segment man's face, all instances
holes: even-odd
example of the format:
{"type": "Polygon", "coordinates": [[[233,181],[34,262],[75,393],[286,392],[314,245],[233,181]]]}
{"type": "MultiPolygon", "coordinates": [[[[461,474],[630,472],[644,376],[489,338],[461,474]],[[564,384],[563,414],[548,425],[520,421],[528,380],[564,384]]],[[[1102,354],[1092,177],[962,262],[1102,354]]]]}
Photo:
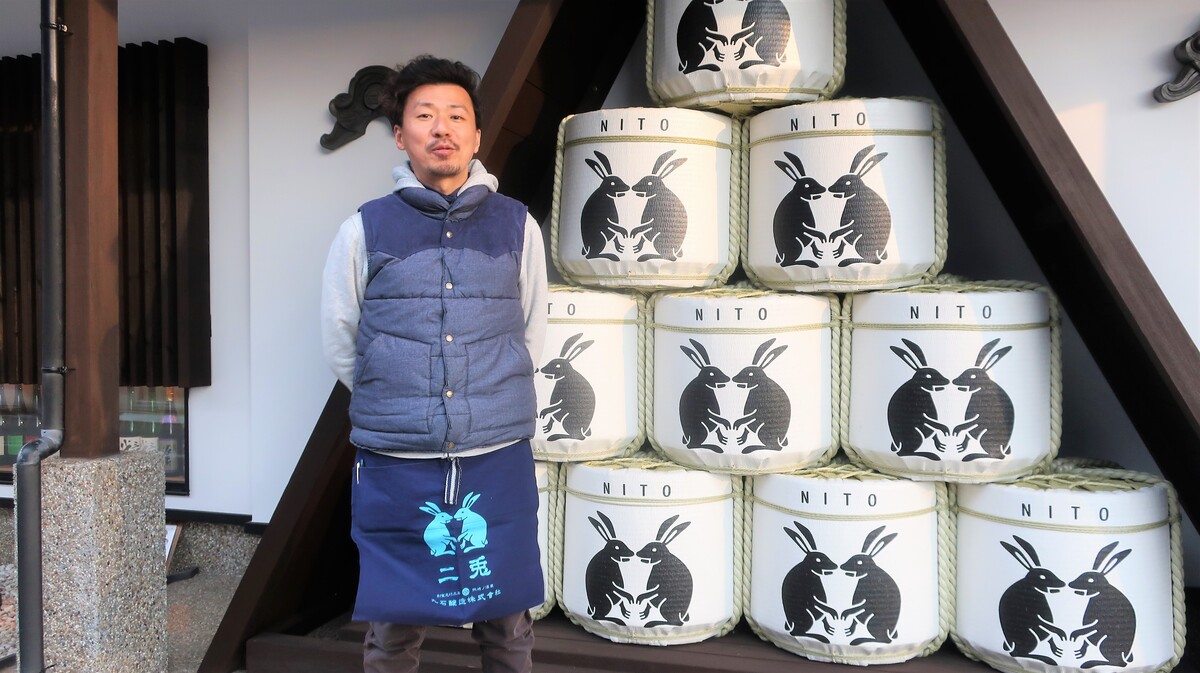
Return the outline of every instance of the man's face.
{"type": "Polygon", "coordinates": [[[403,125],[393,127],[397,147],[408,154],[414,175],[424,184],[444,194],[452,193],[466,182],[468,175],[468,164],[479,148],[480,132],[476,125],[475,113],[468,92],[460,86],[451,84],[428,84],[416,88],[409,94],[403,113],[403,125]]]}

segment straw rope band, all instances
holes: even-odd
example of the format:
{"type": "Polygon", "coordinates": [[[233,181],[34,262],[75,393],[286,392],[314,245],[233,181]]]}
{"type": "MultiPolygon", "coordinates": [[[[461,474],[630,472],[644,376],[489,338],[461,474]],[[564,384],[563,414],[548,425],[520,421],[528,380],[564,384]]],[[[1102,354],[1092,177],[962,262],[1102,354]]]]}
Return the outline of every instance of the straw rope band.
{"type": "Polygon", "coordinates": [[[592,502],[616,504],[635,504],[639,506],[679,506],[705,504],[720,502],[733,498],[732,492],[720,495],[695,498],[673,498],[668,500],[652,499],[646,498],[642,499],[623,496],[608,496],[582,492],[565,486],[564,492],[580,499],[592,502]]]}
{"type": "MultiPolygon", "coordinates": [[[[555,268],[568,284],[575,285],[580,285],[564,268],[560,261],[559,248],[559,236],[561,213],[562,187],[562,178],[564,166],[564,153],[558,149],[555,153],[555,177],[552,191],[551,220],[551,240],[550,257],[555,268]]],[[[557,148],[561,148],[565,140],[565,130],[567,122],[574,115],[567,115],[559,124],[556,143],[557,148]]]]}
{"type": "MultiPolygon", "coordinates": [[[[799,279],[795,280],[789,279],[784,280],[776,279],[770,281],[770,286],[777,288],[800,288],[812,286],[819,286],[823,288],[833,285],[851,287],[870,287],[880,285],[881,279],[845,279],[825,278],[823,279],[799,279]]],[[[922,280],[930,275],[926,272],[911,274],[905,276],[882,279],[889,283],[903,283],[922,280]]],[[[765,281],[755,281],[764,285],[765,281]]]]}
{"type": "Polygon", "coordinates": [[[563,538],[563,498],[561,493],[562,479],[562,470],[560,466],[555,464],[548,464],[548,476],[552,489],[548,502],[548,552],[549,566],[547,570],[549,577],[549,589],[547,599],[548,608],[546,612],[553,608],[553,604],[561,604],[561,596],[559,590],[561,583],[563,538]]]}
{"type": "MultiPolygon", "coordinates": [[[[868,664],[876,662],[891,662],[924,656],[926,648],[923,644],[894,650],[890,649],[885,652],[873,653],[863,650],[859,653],[851,654],[844,654],[827,651],[805,648],[792,639],[778,637],[764,629],[759,635],[766,640],[790,652],[818,661],[826,661],[838,664],[868,664]]],[[[752,627],[758,626],[752,623],[752,627]]]]}
{"type": "Polygon", "coordinates": [[[750,142],[750,149],[763,144],[798,139],[821,137],[857,136],[861,137],[894,136],[929,137],[934,135],[934,130],[896,129],[846,129],[842,130],[820,130],[798,131],[768,136],[750,142]]]}
{"type": "Polygon", "coordinates": [[[833,521],[879,521],[911,518],[925,516],[938,511],[938,507],[934,506],[912,511],[904,512],[880,514],[873,513],[860,515],[844,514],[831,514],[792,509],[779,504],[764,500],[755,496],[750,499],[756,505],[760,504],[779,512],[793,516],[804,517],[809,519],[833,521]]]}
{"type": "Polygon", "coordinates": [[[850,330],[901,330],[905,331],[922,330],[940,330],[966,332],[979,331],[1023,331],[1045,329],[1051,326],[1050,322],[1021,323],[1008,325],[994,324],[983,325],[975,324],[955,324],[935,323],[923,324],[901,323],[860,323],[849,321],[850,330]]]}
{"type": "Polygon", "coordinates": [[[657,135],[638,136],[634,135],[613,135],[611,136],[594,136],[582,137],[564,142],[563,150],[582,144],[635,142],[642,143],[662,143],[685,144],[714,147],[723,150],[733,151],[736,143],[726,143],[698,138],[657,135]]]}
{"type": "Polygon", "coordinates": [[[694,106],[717,107],[732,103],[740,106],[777,105],[786,100],[786,95],[810,96],[815,99],[823,95],[824,90],[807,87],[744,87],[740,86],[699,91],[692,93],[660,100],[659,104],[665,107],[689,107],[694,106]],[[776,97],[735,98],[747,94],[780,94],[776,97]],[[706,101],[701,99],[728,94],[726,99],[706,101]]]}
{"type": "Polygon", "coordinates": [[[618,457],[623,456],[628,449],[628,443],[622,443],[596,450],[586,453],[565,451],[533,450],[534,459],[551,462],[579,462],[618,457]]]}
{"type": "Polygon", "coordinates": [[[956,512],[982,520],[1011,525],[1023,528],[1050,531],[1063,532],[1107,534],[1124,534],[1144,532],[1160,528],[1174,522],[1168,519],[1144,524],[1124,526],[1094,526],[1055,524],[1018,519],[988,514],[965,508],[959,507],[956,512]]]}
{"type": "Polygon", "coordinates": [[[834,323],[825,323],[789,325],[774,327],[687,327],[658,323],[650,323],[649,328],[670,332],[716,334],[765,334],[821,330],[833,328],[834,323]]]}
{"type": "Polygon", "coordinates": [[[615,318],[611,319],[573,318],[548,318],[548,324],[573,324],[596,325],[641,325],[640,319],[619,319],[615,318]]]}

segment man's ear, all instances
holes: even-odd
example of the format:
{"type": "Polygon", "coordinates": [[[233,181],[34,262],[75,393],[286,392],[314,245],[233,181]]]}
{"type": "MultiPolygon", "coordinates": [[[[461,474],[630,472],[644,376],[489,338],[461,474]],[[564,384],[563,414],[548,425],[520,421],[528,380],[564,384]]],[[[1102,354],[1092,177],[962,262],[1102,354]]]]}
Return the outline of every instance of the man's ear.
{"type": "Polygon", "coordinates": [[[396,145],[399,150],[405,151],[404,144],[402,138],[400,125],[393,125],[393,132],[396,145]]]}
{"type": "Polygon", "coordinates": [[[474,149],[472,153],[473,156],[478,153],[481,143],[481,129],[477,128],[474,149]]]}

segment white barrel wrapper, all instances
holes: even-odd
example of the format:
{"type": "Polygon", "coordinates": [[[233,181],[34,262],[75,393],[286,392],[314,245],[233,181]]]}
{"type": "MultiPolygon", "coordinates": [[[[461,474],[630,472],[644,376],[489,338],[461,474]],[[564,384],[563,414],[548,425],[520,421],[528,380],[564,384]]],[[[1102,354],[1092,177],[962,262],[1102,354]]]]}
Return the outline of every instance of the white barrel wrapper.
{"type": "Polygon", "coordinates": [[[845,13],[844,0],[762,0],[719,2],[708,0],[651,0],[647,58],[652,66],[647,73],[649,90],[662,105],[685,107],[716,107],[731,113],[745,113],[756,107],[772,106],[832,96],[841,85],[845,46],[844,33],[845,13]]]}
{"type": "Polygon", "coordinates": [[[765,112],[750,119],[747,194],[747,234],[743,263],[760,284],[779,290],[852,292],[914,285],[937,274],[943,261],[937,258],[938,237],[944,251],[945,221],[939,226],[938,199],[944,204],[944,179],[940,186],[935,175],[942,138],[940,130],[935,130],[933,105],[922,101],[893,99],[847,99],[796,105],[765,112]]]}
{"type": "Polygon", "coordinates": [[[1051,318],[1051,299],[1047,292],[1032,290],[1002,290],[938,291],[936,286],[923,286],[922,291],[894,291],[855,295],[850,308],[851,320],[847,451],[858,460],[878,470],[917,479],[943,479],[951,481],[994,481],[1028,474],[1057,450],[1051,431],[1052,410],[1061,404],[1052,370],[1062,365],[1052,357],[1052,344],[1057,337],[1051,318]]]}
{"type": "Polygon", "coordinates": [[[753,477],[753,530],[747,615],[756,633],[782,648],[814,660],[862,665],[896,663],[933,651],[942,642],[940,576],[953,570],[939,559],[939,516],[949,516],[945,484],[904,480],[875,474],[861,478],[840,478],[832,467],[786,474],[753,477]]]}
{"type": "Polygon", "coordinates": [[[737,473],[780,472],[828,461],[835,448],[833,428],[833,329],[831,316],[839,310],[836,298],[729,289],[690,293],[660,293],[653,298],[654,374],[652,443],[660,453],[681,464],[737,473]]]}
{"type": "Polygon", "coordinates": [[[740,541],[734,534],[735,505],[733,480],[741,478],[689,470],[665,462],[632,460],[565,464],[566,482],[561,606],[571,619],[593,633],[617,642],[663,645],[697,642],[729,629],[739,616],[735,609],[734,592],[735,554],[741,555],[740,541]]]}
{"type": "Polygon", "coordinates": [[[542,460],[561,461],[591,460],[622,455],[637,449],[644,438],[640,411],[642,356],[639,335],[641,327],[640,298],[611,292],[555,286],[548,293],[548,321],[543,353],[536,361],[535,385],[539,413],[536,431],[531,443],[535,457],[542,460]]]}
{"type": "Polygon", "coordinates": [[[1178,660],[1174,645],[1173,596],[1178,589],[1172,575],[1172,530],[1168,487],[1162,483],[1149,483],[1112,490],[1097,489],[1094,479],[1089,486],[1032,489],[1030,477],[1010,484],[961,485],[958,490],[957,603],[955,638],[958,645],[997,669],[1048,672],[1096,670],[1142,673],[1158,669],[1171,659],[1178,660]]]}
{"type": "Polygon", "coordinates": [[[731,250],[730,198],[736,142],[740,147],[741,124],[719,114],[679,109],[625,108],[600,110],[565,118],[560,129],[559,170],[556,180],[553,259],[563,276],[581,284],[635,288],[676,287],[707,287],[721,283],[737,262],[737,250],[731,250]]]}

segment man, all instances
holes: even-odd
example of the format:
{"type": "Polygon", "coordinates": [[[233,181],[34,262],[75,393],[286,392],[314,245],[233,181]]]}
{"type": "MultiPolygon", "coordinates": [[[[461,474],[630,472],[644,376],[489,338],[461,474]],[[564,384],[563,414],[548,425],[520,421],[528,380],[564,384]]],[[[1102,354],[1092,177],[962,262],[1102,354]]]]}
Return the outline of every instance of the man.
{"type": "Polygon", "coordinates": [[[402,66],[386,85],[382,100],[393,128],[396,145],[409,160],[393,170],[394,192],[365,204],[341,226],[326,261],[322,298],[322,337],[326,357],[341,382],[351,389],[351,440],[359,449],[352,477],[352,532],[360,554],[360,579],[354,619],[370,622],[363,649],[366,673],[416,671],[426,624],[473,624],[473,637],[481,645],[484,672],[531,671],[532,628],[528,609],[544,601],[537,537],[537,489],[529,438],[533,435],[536,411],[531,354],[540,355],[545,328],[546,272],[540,229],[522,204],[496,193],[497,180],[472,158],[480,146],[476,73],[462,64],[423,55],[402,66]]]}

